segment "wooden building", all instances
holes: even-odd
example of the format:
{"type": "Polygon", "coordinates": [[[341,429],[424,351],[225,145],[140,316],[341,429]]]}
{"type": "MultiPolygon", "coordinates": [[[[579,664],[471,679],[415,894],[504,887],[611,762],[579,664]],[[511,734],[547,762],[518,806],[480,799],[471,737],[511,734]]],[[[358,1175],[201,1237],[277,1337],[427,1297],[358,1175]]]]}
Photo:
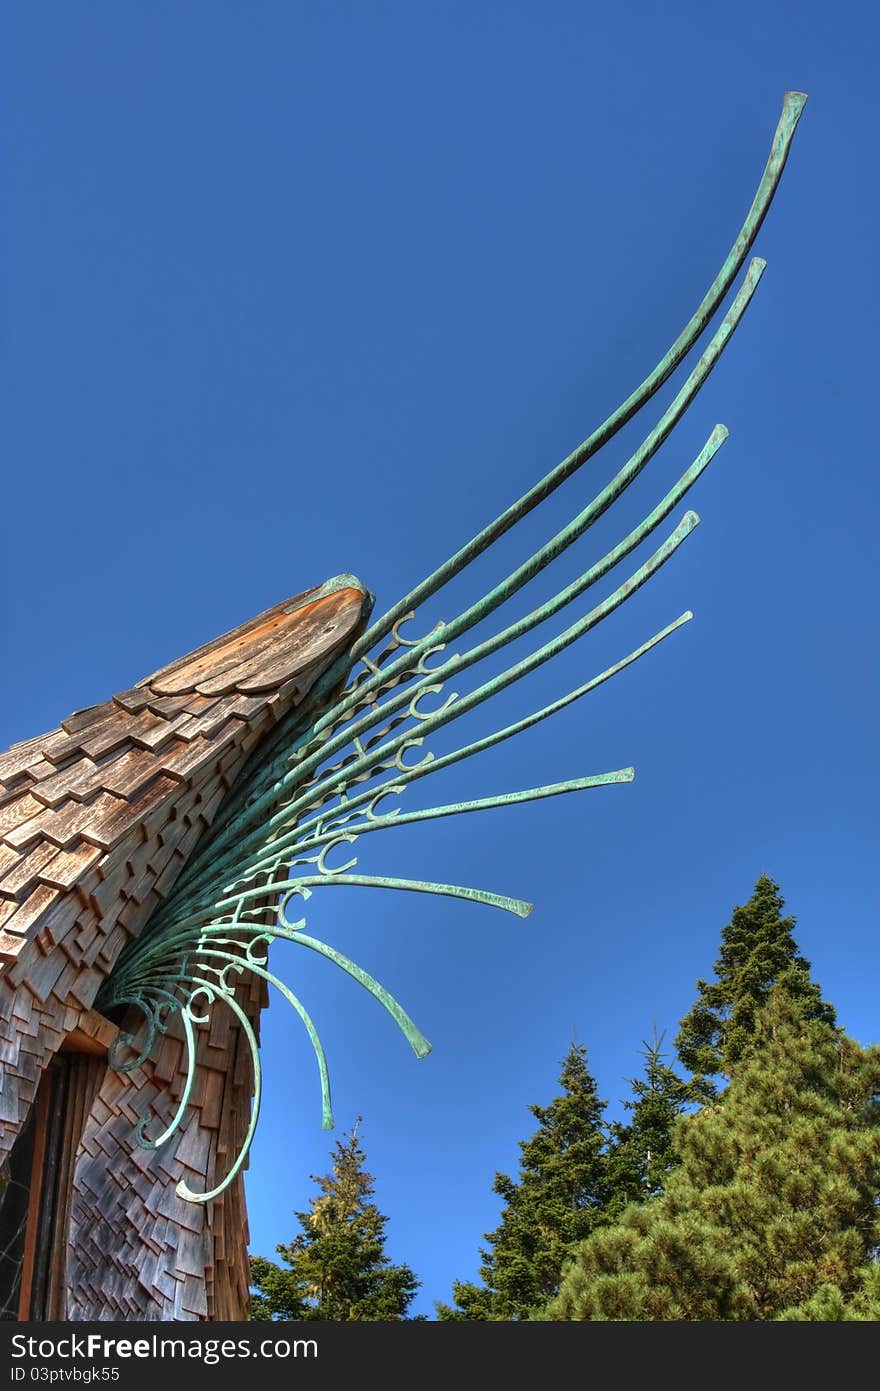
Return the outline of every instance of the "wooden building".
{"type": "MultiPolygon", "coordinates": [[[[247,1151],[258,1020],[269,970],[250,951],[281,935],[322,953],[372,992],[421,1057],[430,1048],[398,1003],[362,969],[285,918],[286,904],[318,885],[340,883],[470,900],[526,917],[532,905],[481,889],[360,874],[326,865],[328,852],[381,829],[632,781],[631,767],[472,801],[399,813],[385,802],[416,781],[517,736],[629,668],[691,619],[690,609],[584,684],[513,723],[435,757],[426,739],[544,665],[627,603],[667,562],[700,521],[693,511],[613,591],[564,629],[462,696],[456,690],[426,710],[420,702],[565,610],[627,558],[677,509],[729,435],[717,424],[692,463],[642,522],[562,589],[487,637],[466,637],[584,536],[641,474],[697,396],[741,321],[766,266],[753,258],[725,314],[683,384],[630,457],[560,531],[487,591],[480,567],[471,575],[475,599],[426,627],[421,608],[598,453],[657,393],[694,349],[745,264],[781,177],[806,96],[788,92],[754,201],[721,269],[687,324],[643,382],[577,448],[367,628],[371,596],[349,575],[297,596],[99,705],[74,714],[53,731],[15,746],[0,759],[0,1146],[4,1180],[0,1213],[0,1301],[6,1318],[239,1319],[247,1307],[246,1217],[238,1162],[247,1151]],[[107,1057],[116,1037],[135,1036],[135,1022],[95,1011],[99,997],[113,1014],[145,998],[142,982],[175,1007],[138,1064],[116,1072],[107,1057]],[[196,1050],[190,1004],[222,994],[228,1006],[200,1019],[196,1050]],[[143,1116],[154,1139],[139,1148],[134,1133],[143,1116]],[[464,649],[426,666],[460,638],[464,649]],[[233,990],[226,979],[231,969],[245,975],[233,990]],[[170,994],[179,985],[190,991],[186,1002],[170,994]],[[415,639],[398,630],[414,619],[415,639]],[[291,871],[309,866],[291,888],[291,871]]],[[[329,1089],[321,1044],[309,1022],[329,1117],[329,1089]]]]}
{"type": "MultiPolygon", "coordinates": [[[[200,1043],[195,1085],[186,1119],[171,1140],[155,1151],[137,1147],[133,1129],[144,1114],[161,1130],[175,1108],[183,1078],[183,1047],[179,1017],[142,1066],[126,1074],[109,1067],[107,1053],[124,1020],[103,1018],[92,1005],[126,944],[141,933],[266,735],[295,708],[307,709],[314,684],[360,632],[370,603],[358,581],[343,577],[289,600],[100,704],[74,713],[55,730],[14,746],[0,758],[0,1293],[4,1319],[241,1319],[247,1311],[247,1225],[241,1176],[212,1204],[186,1202],[174,1193],[179,1179],[204,1192],[240,1147],[250,1111],[253,1065],[233,1015],[216,1009],[200,1043]]],[[[251,978],[238,995],[253,1022],[265,1003],[264,984],[251,978]]]]}

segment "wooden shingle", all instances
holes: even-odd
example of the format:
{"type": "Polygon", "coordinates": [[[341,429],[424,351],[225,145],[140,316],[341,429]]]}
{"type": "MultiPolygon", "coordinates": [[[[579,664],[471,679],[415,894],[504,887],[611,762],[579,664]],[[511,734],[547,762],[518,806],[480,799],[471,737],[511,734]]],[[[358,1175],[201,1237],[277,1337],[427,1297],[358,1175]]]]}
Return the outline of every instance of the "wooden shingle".
{"type": "MultiPolygon", "coordinates": [[[[368,600],[357,582],[345,579],[290,599],[106,701],[73,713],[54,731],[27,739],[0,757],[0,1154],[7,1152],[27,1115],[41,1074],[75,1021],[90,1010],[95,994],[126,944],[143,930],[209,825],[255,745],[351,644],[366,616],[368,600]]],[[[184,1052],[177,1019],[154,1057],[130,1074],[107,1070],[84,1122],[71,1193],[67,1318],[241,1318],[248,1302],[247,1225],[241,1176],[208,1211],[178,1199],[173,1186],[184,1176],[196,1190],[214,1186],[244,1137],[250,1111],[251,1067],[234,1018],[218,1010],[209,1029],[201,1029],[192,1109],[179,1135],[159,1151],[138,1150],[132,1129],[141,1115],[149,1115],[151,1134],[166,1126],[183,1084],[184,1052]]],[[[242,1004],[256,1029],[267,994],[264,982],[243,980],[242,1004]]]]}

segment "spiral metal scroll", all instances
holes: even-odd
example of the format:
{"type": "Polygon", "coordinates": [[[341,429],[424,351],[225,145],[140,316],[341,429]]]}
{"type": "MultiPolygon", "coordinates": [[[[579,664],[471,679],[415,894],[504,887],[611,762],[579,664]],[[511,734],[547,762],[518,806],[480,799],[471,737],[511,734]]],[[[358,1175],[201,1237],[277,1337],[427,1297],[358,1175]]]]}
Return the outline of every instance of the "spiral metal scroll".
{"type": "Polygon", "coordinates": [[[727,312],[681,389],[624,466],[569,522],[490,590],[419,638],[401,632],[423,605],[595,455],[652,398],[687,355],[716,313],[748,255],[778,185],[806,97],[789,92],[755,199],[721,270],[688,324],[649,376],[584,443],[373,624],[324,677],[310,709],[323,709],[318,718],[288,717],[260,749],[143,935],[123,952],[97,1003],[103,1010],[127,1003],[139,1006],[147,1025],[138,1047],[132,1035],[121,1038],[111,1061],[122,1070],[139,1066],[175,1013],[183,1020],[188,1075],[175,1115],[162,1134],[148,1139],[144,1121],[137,1127],[137,1143],[150,1148],[166,1143],[185,1116],[195,1073],[198,1030],[218,1003],[234,1012],[251,1050],[255,1082],[251,1119],[244,1143],[228,1174],[209,1192],[195,1193],[182,1183],[176,1191],[189,1201],[206,1202],[224,1190],[243,1165],[257,1124],[261,1092],[259,1055],[254,1029],[236,997],[236,981],[245,971],[268,982],[292,1004],[308,1032],[318,1065],[325,1126],[332,1124],[327,1062],[316,1028],[300,1000],[267,967],[271,941],[289,940],[328,959],[368,990],[389,1013],[420,1058],[431,1048],[399,1003],[365,970],[306,931],[305,905],[314,889],[341,885],[439,895],[481,903],[526,917],[531,904],[482,889],[356,873],[358,858],[350,852],[364,836],[395,827],[632,781],[634,770],[626,768],[477,800],[405,811],[397,803],[414,783],[510,739],[553,715],[629,667],[693,617],[688,611],[585,684],[507,726],[438,757],[426,747],[429,738],[548,662],[608,618],[662,568],[698,524],[697,514],[688,510],[660,546],[601,602],[517,661],[461,694],[448,685],[563,611],[629,557],[677,508],[728,437],[724,425],[716,425],[697,457],[645,519],[574,581],[521,617],[459,653],[448,649],[544,571],[606,512],[647,466],[695,398],[732,337],[759,283],[766,263],[753,258],[727,312]]]}

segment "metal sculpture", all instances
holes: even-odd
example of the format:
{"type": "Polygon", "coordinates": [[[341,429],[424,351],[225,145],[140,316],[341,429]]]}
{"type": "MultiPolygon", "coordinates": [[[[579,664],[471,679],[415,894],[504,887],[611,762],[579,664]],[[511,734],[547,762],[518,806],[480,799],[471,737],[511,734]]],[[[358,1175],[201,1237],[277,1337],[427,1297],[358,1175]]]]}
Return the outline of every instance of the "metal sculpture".
{"type": "Polygon", "coordinates": [[[242,1149],[219,1185],[201,1194],[179,1183],[179,1196],[203,1204],[221,1192],[239,1172],[249,1149],[259,1114],[261,1083],[257,1037],[234,992],[243,971],[257,975],[281,992],[301,1017],[317,1056],[325,1126],[332,1125],[327,1063],[317,1031],[299,998],[268,969],[268,948],[274,939],[288,940],[328,958],[368,990],[390,1014],[420,1058],[431,1048],[405,1011],[364,969],[306,931],[305,903],[316,888],[346,885],[439,895],[475,901],[526,917],[532,905],[481,889],[356,873],[357,857],[329,863],[364,837],[384,829],[631,781],[635,771],[627,768],[478,800],[405,812],[393,804],[411,785],[519,734],[578,700],[638,660],[693,617],[687,611],[622,659],[551,704],[438,758],[423,748],[431,735],[485,703],[588,633],[629,599],[667,562],[700,521],[688,510],[654,553],[608,596],[559,634],[463,695],[448,690],[449,683],[564,610],[628,557],[676,509],[728,436],[718,424],[689,468],[644,520],[584,573],[544,603],[462,652],[446,656],[447,649],[526,586],[592,526],[642,472],[696,397],[736,329],[761,278],[766,262],[754,258],[723,320],[675,398],[621,469],[569,523],[493,588],[421,637],[406,637],[401,630],[429,600],[594,456],[660,389],[706,329],[745,262],[777,187],[806,97],[788,92],[763,175],[747,217],[717,277],[685,328],[648,377],[588,439],[460,550],[376,620],[324,677],[310,716],[291,715],[258,751],[146,930],[126,948],[97,1000],[99,1009],[138,1005],[147,1023],[140,1046],[131,1033],[119,1039],[111,1062],[122,1071],[139,1066],[176,1012],[182,1017],[189,1072],[175,1115],[161,1135],[149,1137],[143,1120],[136,1131],[139,1145],[155,1149],[172,1135],[186,1112],[195,1072],[198,1027],[219,1001],[236,1014],[254,1059],[254,1097],[249,1128],[242,1149]],[[413,750],[424,750],[417,762],[405,761],[413,750]],[[443,702],[423,708],[430,696],[443,702]]]}

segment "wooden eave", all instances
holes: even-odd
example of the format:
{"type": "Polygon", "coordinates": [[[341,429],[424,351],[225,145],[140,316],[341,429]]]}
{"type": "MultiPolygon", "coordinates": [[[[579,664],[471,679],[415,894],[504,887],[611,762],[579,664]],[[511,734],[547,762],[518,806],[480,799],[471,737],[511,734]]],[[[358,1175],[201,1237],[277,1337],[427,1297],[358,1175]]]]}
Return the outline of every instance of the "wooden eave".
{"type": "Polygon", "coordinates": [[[58,728],[15,745],[0,757],[0,962],[15,962],[25,943],[35,941],[44,955],[61,942],[71,962],[90,964],[98,952],[105,971],[125,940],[143,927],[147,912],[167,894],[193,847],[209,824],[249,753],[276,721],[305,699],[319,677],[352,642],[368,613],[369,597],[356,579],[345,575],[282,603],[158,671],[104,703],[72,713],[58,728]]]}

